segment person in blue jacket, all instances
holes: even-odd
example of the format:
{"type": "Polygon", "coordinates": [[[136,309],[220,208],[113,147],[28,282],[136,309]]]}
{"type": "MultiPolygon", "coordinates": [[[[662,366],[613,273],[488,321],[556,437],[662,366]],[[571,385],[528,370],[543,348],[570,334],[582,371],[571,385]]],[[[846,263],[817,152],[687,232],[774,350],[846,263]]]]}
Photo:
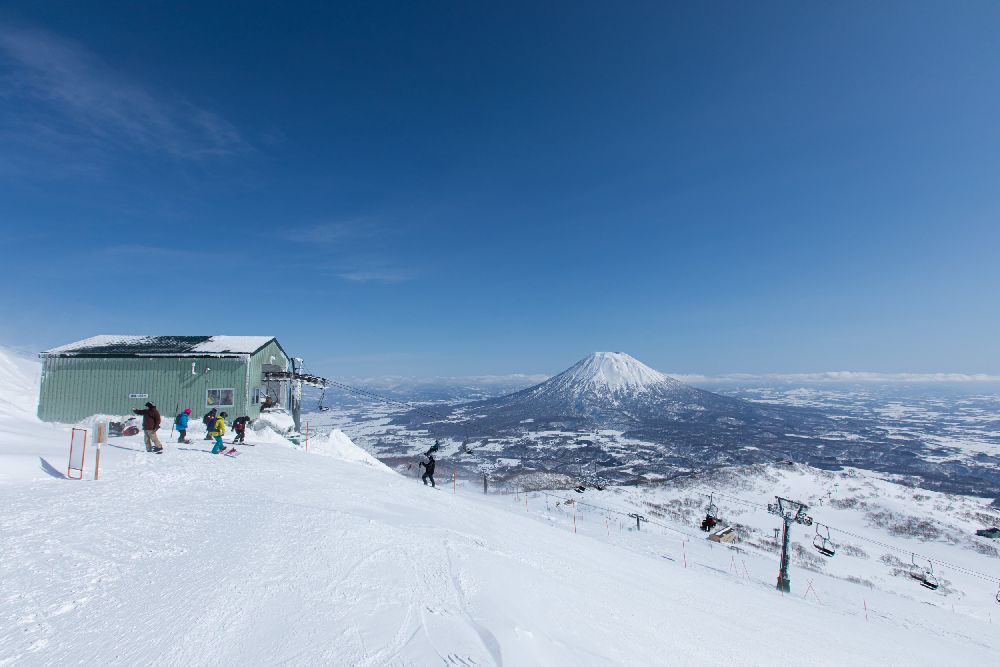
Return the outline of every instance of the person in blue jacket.
{"type": "Polygon", "coordinates": [[[190,441],[186,439],[186,431],[188,427],[189,419],[192,410],[188,408],[175,417],[175,426],[179,435],[177,443],[190,444],[190,441]]]}

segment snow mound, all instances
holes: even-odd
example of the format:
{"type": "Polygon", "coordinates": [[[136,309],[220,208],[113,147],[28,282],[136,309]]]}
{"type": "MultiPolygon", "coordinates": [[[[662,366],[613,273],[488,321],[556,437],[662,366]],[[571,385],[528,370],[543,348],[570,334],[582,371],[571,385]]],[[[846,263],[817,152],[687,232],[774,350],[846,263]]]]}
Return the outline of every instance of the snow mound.
{"type": "Polygon", "coordinates": [[[64,465],[68,441],[67,434],[57,426],[41,422],[36,416],[41,372],[41,364],[8,348],[0,346],[0,485],[8,482],[30,480],[53,473],[45,471],[64,465]]]}
{"type": "Polygon", "coordinates": [[[605,387],[614,391],[630,389],[640,389],[669,382],[669,377],[647,366],[630,355],[620,352],[596,352],[585,358],[558,376],[562,381],[583,387],[605,387]]]}
{"type": "Polygon", "coordinates": [[[281,434],[289,434],[294,432],[294,421],[291,415],[282,409],[273,409],[266,412],[262,412],[256,421],[254,419],[253,428],[259,431],[266,427],[270,427],[275,432],[281,434]]]}
{"type": "Polygon", "coordinates": [[[356,444],[345,434],[340,429],[335,429],[324,439],[320,439],[310,442],[310,452],[339,459],[348,462],[358,463],[389,472],[393,472],[388,467],[356,444]]]}
{"type": "Polygon", "coordinates": [[[41,364],[35,360],[26,358],[8,348],[0,346],[0,415],[7,417],[11,412],[34,417],[37,412],[37,408],[41,369],[41,364]]]}

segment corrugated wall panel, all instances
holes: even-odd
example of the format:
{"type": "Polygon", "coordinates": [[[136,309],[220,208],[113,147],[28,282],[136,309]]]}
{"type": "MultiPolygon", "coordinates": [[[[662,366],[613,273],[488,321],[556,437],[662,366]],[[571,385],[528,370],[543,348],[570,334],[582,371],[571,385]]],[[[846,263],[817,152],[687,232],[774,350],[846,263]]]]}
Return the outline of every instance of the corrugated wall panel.
{"type": "Polygon", "coordinates": [[[234,358],[83,358],[79,357],[47,358],[43,360],[43,377],[39,400],[39,418],[49,421],[75,422],[94,414],[128,415],[132,406],[141,408],[148,399],[157,404],[166,420],[171,420],[175,410],[190,407],[197,418],[207,411],[207,389],[233,389],[235,401],[233,406],[220,408],[235,416],[247,413],[247,365],[250,360],[249,356],[234,358]],[[132,393],[148,394],[149,398],[129,398],[132,393]],[[191,362],[195,362],[195,371],[192,375],[191,362]]]}

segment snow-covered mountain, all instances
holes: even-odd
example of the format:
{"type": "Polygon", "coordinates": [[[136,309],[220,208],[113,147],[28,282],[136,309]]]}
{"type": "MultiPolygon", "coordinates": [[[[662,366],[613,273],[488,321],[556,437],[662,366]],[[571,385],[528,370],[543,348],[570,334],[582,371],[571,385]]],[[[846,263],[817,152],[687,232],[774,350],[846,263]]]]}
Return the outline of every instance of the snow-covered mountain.
{"type": "MultiPolygon", "coordinates": [[[[621,352],[599,352],[586,357],[563,372],[540,384],[500,397],[434,409],[435,415],[419,409],[393,418],[391,424],[407,431],[395,435],[395,442],[412,443],[411,432],[462,443],[473,450],[466,460],[474,463],[497,458],[517,460],[522,470],[569,473],[583,465],[600,469],[609,478],[623,483],[660,478],[723,465],[751,464],[786,459],[830,469],[852,466],[883,472],[912,475],[915,482],[929,488],[979,495],[1000,495],[1000,472],[968,460],[944,460],[929,455],[928,444],[915,435],[891,433],[873,420],[813,408],[750,401],[695,388],[670,377],[621,352]]],[[[380,454],[390,455],[394,437],[391,433],[379,440],[387,446],[380,454]]]]}
{"type": "Polygon", "coordinates": [[[545,421],[584,423],[589,422],[598,427],[631,429],[660,418],[681,419],[705,413],[742,412],[752,408],[751,404],[695,388],[668,377],[623,352],[597,352],[583,359],[565,371],[540,384],[509,395],[472,404],[463,414],[469,415],[482,413],[516,418],[519,425],[526,419],[533,419],[536,426],[545,421]]]}

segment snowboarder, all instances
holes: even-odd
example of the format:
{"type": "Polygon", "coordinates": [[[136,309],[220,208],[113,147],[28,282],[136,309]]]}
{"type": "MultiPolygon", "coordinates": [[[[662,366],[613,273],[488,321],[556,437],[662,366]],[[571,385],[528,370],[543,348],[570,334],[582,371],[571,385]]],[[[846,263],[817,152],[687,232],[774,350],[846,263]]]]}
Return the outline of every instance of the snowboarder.
{"type": "Polygon", "coordinates": [[[246,427],[251,420],[250,420],[249,416],[240,416],[233,423],[233,429],[236,434],[232,444],[245,444],[245,433],[246,427]]]}
{"type": "Polygon", "coordinates": [[[215,408],[213,408],[207,413],[203,416],[203,423],[205,424],[206,430],[205,440],[211,440],[210,430],[211,431],[217,416],[217,412],[215,408]]]}
{"type": "Polygon", "coordinates": [[[440,449],[440,445],[438,440],[435,440],[435,443],[425,452],[425,456],[429,457],[440,449]]]}
{"type": "Polygon", "coordinates": [[[215,443],[211,451],[212,454],[217,454],[226,450],[222,440],[222,437],[226,431],[225,417],[227,417],[227,412],[221,412],[216,418],[209,435],[214,439],[215,443]]]}
{"type": "Polygon", "coordinates": [[[431,486],[436,488],[436,485],[433,476],[435,468],[435,459],[428,453],[427,455],[428,463],[420,462],[418,467],[424,467],[425,471],[421,479],[426,487],[429,479],[431,486]]]}
{"type": "Polygon", "coordinates": [[[131,408],[134,414],[143,416],[143,423],[142,427],[144,435],[144,441],[147,452],[151,452],[162,453],[163,448],[157,434],[161,421],[161,416],[154,403],[146,402],[145,409],[131,408]]]}
{"type": "Polygon", "coordinates": [[[179,435],[177,442],[189,445],[190,441],[186,439],[186,432],[188,425],[191,412],[191,408],[187,408],[175,417],[175,426],[179,435]]]}

